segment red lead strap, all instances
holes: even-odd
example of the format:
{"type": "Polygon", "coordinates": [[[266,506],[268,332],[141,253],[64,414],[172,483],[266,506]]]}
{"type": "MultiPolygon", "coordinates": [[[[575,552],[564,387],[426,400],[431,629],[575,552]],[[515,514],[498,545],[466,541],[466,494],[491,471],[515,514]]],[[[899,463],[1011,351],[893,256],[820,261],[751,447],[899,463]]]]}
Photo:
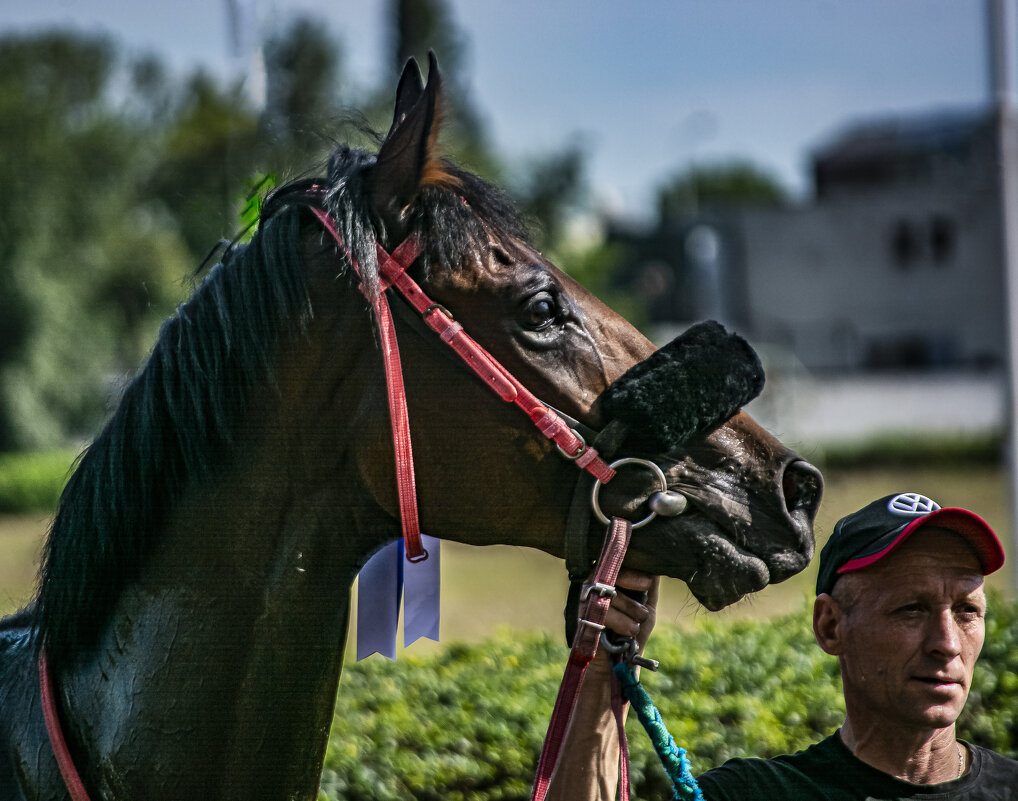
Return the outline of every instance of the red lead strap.
{"type": "MultiPolygon", "coordinates": [[[[544,801],[548,791],[579,693],[585,671],[595,655],[610,603],[615,593],[615,583],[631,537],[632,523],[620,518],[612,518],[590,584],[585,587],[586,598],[581,597],[578,624],[543,746],[532,790],[531,801],[544,801]]],[[[621,754],[620,767],[620,779],[621,799],[625,801],[629,800],[628,753],[622,716],[622,701],[617,697],[613,686],[613,707],[618,727],[621,754]]]]}
{"type": "MultiPolygon", "coordinates": [[[[502,400],[513,403],[523,410],[542,433],[555,442],[564,454],[603,483],[614,477],[615,471],[555,412],[543,404],[464,330],[445,309],[432,301],[406,272],[422,251],[418,238],[411,236],[389,254],[379,244],[375,247],[382,286],[378,297],[372,300],[384,360],[395,455],[397,482],[406,555],[411,562],[428,558],[421,542],[408,414],[395,328],[385,291],[393,285],[423,317],[426,322],[502,400]]],[[[356,273],[361,277],[359,266],[346,246],[331,216],[323,209],[313,206],[311,210],[343,251],[356,273]]],[[[361,291],[366,291],[362,280],[361,291]]]]}

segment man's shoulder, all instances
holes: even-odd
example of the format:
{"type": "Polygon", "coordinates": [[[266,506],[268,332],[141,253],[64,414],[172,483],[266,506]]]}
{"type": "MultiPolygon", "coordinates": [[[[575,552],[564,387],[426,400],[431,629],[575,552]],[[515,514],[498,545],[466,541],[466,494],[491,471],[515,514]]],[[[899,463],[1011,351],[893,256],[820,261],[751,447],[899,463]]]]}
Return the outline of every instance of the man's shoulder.
{"type": "Polygon", "coordinates": [[[1018,787],[1018,763],[1015,759],[1009,758],[989,749],[966,743],[973,756],[973,767],[978,770],[980,775],[994,780],[1005,778],[1014,782],[1014,786],[1018,787]]]}
{"type": "Polygon", "coordinates": [[[834,735],[798,752],[769,759],[749,758],[732,759],[698,777],[706,801],[725,801],[729,799],[764,798],[827,799],[854,799],[854,795],[842,791],[846,787],[844,771],[852,769],[845,761],[843,751],[848,752],[834,735]]]}
{"type": "MultiPolygon", "coordinates": [[[[769,759],[734,759],[700,776],[699,781],[706,801],[741,801],[760,798],[789,798],[822,801],[859,801],[870,798],[915,798],[916,788],[884,774],[857,760],[835,734],[802,751],[769,759]]],[[[936,797],[992,801],[1018,801],[1018,762],[985,748],[969,745],[973,755],[972,771],[953,788],[953,783],[939,786],[945,794],[936,797]]]]}

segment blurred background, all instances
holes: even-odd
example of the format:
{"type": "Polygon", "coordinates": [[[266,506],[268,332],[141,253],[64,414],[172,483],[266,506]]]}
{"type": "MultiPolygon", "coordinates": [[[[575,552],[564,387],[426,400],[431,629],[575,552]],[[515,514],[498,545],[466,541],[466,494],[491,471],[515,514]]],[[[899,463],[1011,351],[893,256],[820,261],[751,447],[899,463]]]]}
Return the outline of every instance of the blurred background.
{"type": "MultiPolygon", "coordinates": [[[[649,0],[635,8],[606,3],[472,0],[184,0],[168,3],[97,0],[37,0],[3,7],[0,26],[0,613],[27,601],[53,501],[77,451],[92,438],[153,343],[160,323],[191,290],[196,269],[219,239],[241,233],[243,211],[258,184],[318,173],[336,140],[373,146],[365,128],[388,129],[395,80],[407,57],[437,52],[451,101],[443,146],[456,160],[508,189],[533,222],[536,242],[554,260],[662,344],[695,320],[714,317],[749,338],[766,362],[768,388],[748,409],[774,433],[824,470],[828,485],[817,528],[819,548],[837,518],[881,494],[912,490],[983,513],[1013,552],[1012,398],[1009,216],[1015,144],[1011,95],[1015,25],[1011,0],[771,0],[649,0]]],[[[444,567],[443,638],[477,639],[499,626],[559,630],[566,576],[559,561],[524,549],[448,547],[444,567]]],[[[812,590],[815,568],[724,613],[761,617],[802,607],[812,590]]],[[[663,617],[681,624],[698,613],[681,584],[666,586],[663,617]]],[[[1016,583],[1007,568],[992,581],[1006,592],[1016,583]]]]}

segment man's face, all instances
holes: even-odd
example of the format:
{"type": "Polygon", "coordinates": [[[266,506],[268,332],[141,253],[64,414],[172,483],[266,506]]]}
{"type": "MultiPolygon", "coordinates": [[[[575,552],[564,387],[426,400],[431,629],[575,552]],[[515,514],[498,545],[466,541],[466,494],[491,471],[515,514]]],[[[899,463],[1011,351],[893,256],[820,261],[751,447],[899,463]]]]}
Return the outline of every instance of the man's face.
{"type": "Polygon", "coordinates": [[[820,596],[815,621],[818,641],[827,652],[839,656],[848,713],[855,726],[866,724],[915,732],[948,727],[957,719],[967,699],[975,664],[983,643],[986,602],[979,560],[962,538],[946,530],[931,527],[920,529],[892,553],[872,566],[839,577],[831,596],[820,596]],[[834,608],[825,624],[820,608],[825,602],[834,608]]]}

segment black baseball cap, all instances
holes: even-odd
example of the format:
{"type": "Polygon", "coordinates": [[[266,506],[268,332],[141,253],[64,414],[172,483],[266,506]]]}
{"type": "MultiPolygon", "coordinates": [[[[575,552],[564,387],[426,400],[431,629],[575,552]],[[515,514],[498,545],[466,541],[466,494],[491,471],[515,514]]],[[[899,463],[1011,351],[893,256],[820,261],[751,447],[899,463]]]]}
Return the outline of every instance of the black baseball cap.
{"type": "Polygon", "coordinates": [[[992,528],[977,514],[959,507],[942,507],[927,497],[916,493],[899,493],[884,497],[839,520],[820,555],[816,594],[830,593],[838,577],[842,574],[863,568],[875,563],[890,553],[922,526],[933,525],[952,531],[964,537],[980,559],[984,576],[994,572],[1003,565],[1005,556],[1002,545],[992,528]]]}

